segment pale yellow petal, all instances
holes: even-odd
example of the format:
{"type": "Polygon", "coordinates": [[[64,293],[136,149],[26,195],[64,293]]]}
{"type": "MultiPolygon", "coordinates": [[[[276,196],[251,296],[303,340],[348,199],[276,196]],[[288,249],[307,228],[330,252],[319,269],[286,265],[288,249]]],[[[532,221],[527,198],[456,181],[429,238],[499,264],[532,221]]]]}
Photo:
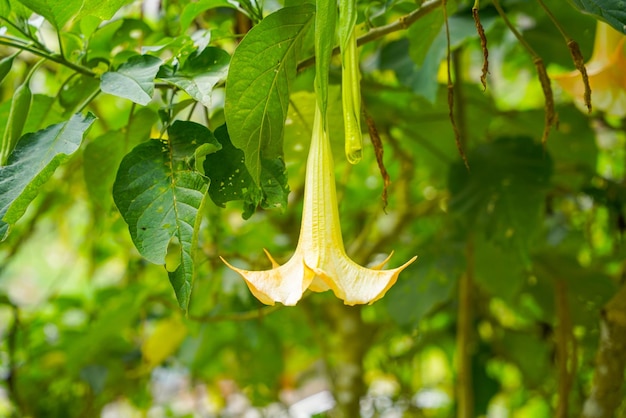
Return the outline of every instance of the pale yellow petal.
{"type": "Polygon", "coordinates": [[[383,297],[389,288],[394,285],[401,271],[416,260],[417,257],[413,257],[403,265],[397,268],[388,270],[376,270],[363,267],[353,261],[344,254],[343,256],[338,256],[329,261],[333,266],[328,265],[328,270],[332,270],[329,276],[320,276],[334,292],[337,297],[343,300],[346,305],[365,304],[370,304],[383,297]]]}
{"type": "MultiPolygon", "coordinates": [[[[263,303],[269,305],[274,305],[275,302],[279,302],[285,305],[294,306],[301,298],[303,293],[310,284],[316,274],[305,265],[302,255],[297,251],[291,259],[283,265],[270,270],[260,271],[252,271],[236,268],[220,257],[227,266],[241,275],[245,281],[253,295],[263,303]]],[[[277,265],[270,255],[266,252],[273,265],[277,265]]]]}

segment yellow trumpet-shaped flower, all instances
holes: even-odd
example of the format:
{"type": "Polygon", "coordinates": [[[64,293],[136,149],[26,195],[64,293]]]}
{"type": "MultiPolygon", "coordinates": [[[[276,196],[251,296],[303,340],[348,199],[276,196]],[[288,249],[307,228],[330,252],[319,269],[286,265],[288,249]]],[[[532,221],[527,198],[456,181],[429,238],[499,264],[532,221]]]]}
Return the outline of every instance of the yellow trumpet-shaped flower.
{"type": "Polygon", "coordinates": [[[289,261],[281,266],[265,251],[272,264],[273,269],[262,271],[250,271],[237,268],[222,259],[231,269],[237,272],[243,277],[254,296],[264,303],[272,306],[276,301],[288,305],[295,305],[307,288],[318,292],[330,289],[348,305],[371,303],[381,298],[396,281],[401,271],[414,261],[416,256],[400,267],[389,270],[381,270],[391,256],[379,265],[371,269],[360,266],[349,258],[344,249],[339,218],[334,172],[334,167],[328,135],[323,127],[320,109],[316,106],[312,139],[306,169],[304,201],[302,221],[299,240],[295,252],[289,261]]]}
{"type": "MultiPolygon", "coordinates": [[[[622,117],[626,116],[626,55],[624,48],[625,36],[604,22],[598,21],[596,29],[593,52],[590,61],[586,63],[586,67],[589,79],[589,83],[592,93],[592,103],[594,108],[601,110],[611,115],[622,117]]],[[[582,108],[584,104],[584,85],[578,70],[569,73],[553,76],[554,80],[570,95],[574,98],[576,105],[582,108]]]]}

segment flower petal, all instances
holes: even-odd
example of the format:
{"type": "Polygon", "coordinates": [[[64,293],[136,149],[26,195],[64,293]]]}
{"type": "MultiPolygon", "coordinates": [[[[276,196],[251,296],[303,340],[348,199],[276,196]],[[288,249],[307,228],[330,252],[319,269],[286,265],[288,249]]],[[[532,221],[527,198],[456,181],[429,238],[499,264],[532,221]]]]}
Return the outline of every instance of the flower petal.
{"type": "Polygon", "coordinates": [[[387,270],[369,269],[359,265],[353,261],[344,254],[338,254],[328,261],[327,268],[330,271],[332,262],[332,273],[320,276],[333,291],[337,297],[343,300],[346,305],[365,304],[370,304],[383,297],[389,288],[394,285],[401,271],[417,259],[416,255],[403,265],[394,269],[387,270]]]}
{"type": "Polygon", "coordinates": [[[297,251],[288,262],[281,266],[278,265],[267,251],[266,252],[273,266],[272,270],[258,271],[251,271],[237,268],[228,263],[224,258],[220,257],[227,266],[241,275],[245,281],[253,295],[263,303],[269,305],[274,305],[275,302],[279,302],[285,305],[292,306],[296,304],[301,298],[303,293],[310,284],[315,276],[315,273],[304,263],[304,259],[300,251],[297,251]]]}

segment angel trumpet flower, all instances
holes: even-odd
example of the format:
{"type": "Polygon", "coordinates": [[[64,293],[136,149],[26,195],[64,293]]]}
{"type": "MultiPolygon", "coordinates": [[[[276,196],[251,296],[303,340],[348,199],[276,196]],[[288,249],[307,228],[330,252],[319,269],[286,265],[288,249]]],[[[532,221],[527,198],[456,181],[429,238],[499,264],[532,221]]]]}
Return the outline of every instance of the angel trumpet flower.
{"type": "Polygon", "coordinates": [[[250,271],[237,268],[231,265],[222,258],[228,267],[240,274],[244,279],[253,295],[262,302],[269,305],[280,302],[286,305],[295,305],[307,288],[319,292],[330,289],[348,305],[371,303],[381,298],[396,281],[401,271],[414,261],[416,256],[400,267],[389,270],[381,270],[391,255],[381,264],[371,269],[360,266],[349,258],[344,249],[339,218],[333,164],[329,138],[323,127],[321,112],[316,105],[312,140],[307,161],[303,213],[299,240],[295,252],[289,261],[281,266],[265,251],[272,264],[273,269],[262,271],[250,271]]]}
{"type": "MultiPolygon", "coordinates": [[[[594,107],[611,115],[622,117],[626,116],[626,54],[624,50],[624,44],[626,37],[606,23],[598,21],[591,60],[586,65],[590,87],[592,91],[592,101],[594,107]]],[[[584,86],[578,70],[569,73],[553,76],[554,80],[570,95],[574,98],[577,105],[582,108],[583,104],[584,86]]]]}

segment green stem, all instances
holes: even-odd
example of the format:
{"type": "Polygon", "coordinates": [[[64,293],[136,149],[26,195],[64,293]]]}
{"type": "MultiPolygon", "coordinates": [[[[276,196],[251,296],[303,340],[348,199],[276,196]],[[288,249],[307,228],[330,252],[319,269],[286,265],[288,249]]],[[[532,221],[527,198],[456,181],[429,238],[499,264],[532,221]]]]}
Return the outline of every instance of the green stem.
{"type": "Polygon", "coordinates": [[[35,48],[31,45],[22,42],[16,38],[11,38],[6,36],[0,36],[0,45],[4,45],[26,51],[41,57],[55,62],[71,69],[81,74],[91,77],[96,77],[96,74],[87,68],[68,61],[62,56],[35,48]]]}

